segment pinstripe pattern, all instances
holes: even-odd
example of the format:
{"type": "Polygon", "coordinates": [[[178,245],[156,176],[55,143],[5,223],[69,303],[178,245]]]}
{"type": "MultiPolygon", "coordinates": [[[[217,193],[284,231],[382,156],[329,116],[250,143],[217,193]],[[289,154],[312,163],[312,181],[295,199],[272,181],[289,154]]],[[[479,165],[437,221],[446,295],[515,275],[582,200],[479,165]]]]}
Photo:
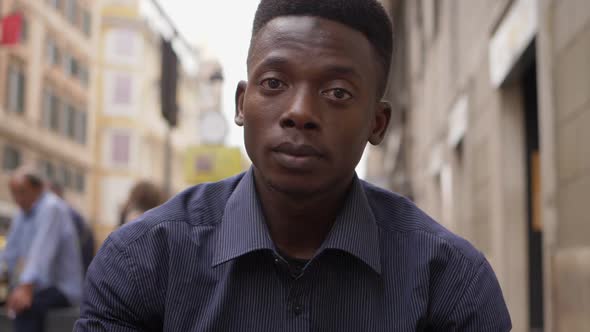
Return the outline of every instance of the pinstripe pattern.
{"type": "Polygon", "coordinates": [[[278,254],[270,238],[255,192],[251,171],[221,182],[196,186],[177,196],[163,206],[146,213],[141,219],[112,234],[103,245],[89,269],[81,315],[74,331],[403,331],[509,331],[511,323],[497,280],[486,259],[466,241],[450,233],[405,199],[355,179],[344,208],[317,255],[309,261],[301,273],[293,273],[285,259],[278,254]]]}

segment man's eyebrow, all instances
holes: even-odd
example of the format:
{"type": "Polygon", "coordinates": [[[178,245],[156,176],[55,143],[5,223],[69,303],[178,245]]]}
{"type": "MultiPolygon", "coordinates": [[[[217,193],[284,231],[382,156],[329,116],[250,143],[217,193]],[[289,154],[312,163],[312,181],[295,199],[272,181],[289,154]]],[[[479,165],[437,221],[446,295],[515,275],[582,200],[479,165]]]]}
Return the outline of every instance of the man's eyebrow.
{"type": "Polygon", "coordinates": [[[332,64],[330,65],[329,65],[325,68],[325,72],[331,74],[341,76],[354,76],[359,79],[362,79],[362,75],[353,67],[351,66],[332,64]]]}
{"type": "MultiPolygon", "coordinates": [[[[329,64],[322,70],[326,75],[345,76],[353,76],[355,79],[362,80],[363,77],[360,73],[354,66],[341,64],[329,64]]],[[[268,56],[261,61],[256,67],[261,68],[281,68],[287,66],[290,62],[287,58],[280,56],[268,56]]]]}
{"type": "Polygon", "coordinates": [[[287,65],[289,62],[286,58],[278,56],[271,56],[267,57],[261,62],[256,66],[258,67],[281,67],[287,65]]]}

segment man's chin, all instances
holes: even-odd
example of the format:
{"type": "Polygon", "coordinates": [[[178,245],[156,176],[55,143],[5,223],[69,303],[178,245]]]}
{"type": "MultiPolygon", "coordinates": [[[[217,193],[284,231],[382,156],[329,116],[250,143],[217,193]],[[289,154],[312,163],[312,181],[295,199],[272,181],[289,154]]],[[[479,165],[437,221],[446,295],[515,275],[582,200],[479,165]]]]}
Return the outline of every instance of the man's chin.
{"type": "Polygon", "coordinates": [[[267,185],[274,191],[281,194],[295,198],[308,198],[311,196],[318,194],[326,190],[324,189],[320,182],[308,175],[307,177],[303,176],[296,177],[292,176],[282,176],[265,178],[267,185]]]}
{"type": "Polygon", "coordinates": [[[278,167],[279,168],[268,168],[264,170],[255,168],[255,175],[260,178],[261,182],[260,184],[265,186],[278,194],[289,196],[295,199],[305,199],[320,195],[334,189],[333,182],[331,185],[327,180],[331,177],[324,170],[318,169],[311,172],[299,172],[278,167]]]}
{"type": "Polygon", "coordinates": [[[276,181],[270,180],[268,183],[272,190],[286,195],[293,196],[302,196],[302,197],[311,195],[320,192],[319,188],[313,188],[316,186],[311,186],[304,183],[291,180],[289,181],[276,181]]]}

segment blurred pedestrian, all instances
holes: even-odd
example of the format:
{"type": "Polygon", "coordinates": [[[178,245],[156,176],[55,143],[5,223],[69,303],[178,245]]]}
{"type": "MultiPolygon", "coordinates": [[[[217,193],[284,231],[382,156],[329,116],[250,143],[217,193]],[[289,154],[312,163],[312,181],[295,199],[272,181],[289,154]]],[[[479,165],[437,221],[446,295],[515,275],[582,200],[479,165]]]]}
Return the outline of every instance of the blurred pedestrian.
{"type": "Polygon", "coordinates": [[[84,219],[81,214],[68,203],[64,198],[64,192],[63,187],[58,181],[52,181],[49,186],[50,190],[68,204],[69,211],[79,237],[79,241],[81,254],[83,271],[85,274],[94,256],[95,248],[94,235],[91,227],[84,219]]]}
{"type": "Polygon", "coordinates": [[[160,205],[164,202],[164,195],[158,186],[151,182],[143,180],[145,181],[140,181],[134,185],[130,191],[127,199],[123,205],[120,216],[120,226],[136,219],[142,215],[143,213],[160,205]]]}
{"type": "Polygon", "coordinates": [[[141,221],[114,232],[99,251],[90,272],[76,331],[115,330],[218,331],[508,331],[512,324],[497,280],[487,259],[469,243],[442,227],[404,197],[361,181],[354,171],[368,142],[375,145],[383,140],[391,115],[390,105],[383,100],[393,51],[392,24],[378,0],[262,0],[256,12],[247,63],[248,81],[237,84],[235,123],[244,127],[245,148],[253,164],[247,172],[219,182],[202,184],[187,190],[140,218],[141,221]]]}
{"type": "Polygon", "coordinates": [[[8,312],[14,319],[14,332],[30,332],[43,331],[45,316],[50,309],[71,306],[79,303],[82,285],[82,267],[77,233],[68,206],[58,197],[45,189],[41,178],[33,169],[21,168],[12,175],[10,181],[10,190],[16,203],[20,208],[12,222],[5,249],[0,258],[6,265],[10,278],[10,289],[6,306],[8,312]]]}

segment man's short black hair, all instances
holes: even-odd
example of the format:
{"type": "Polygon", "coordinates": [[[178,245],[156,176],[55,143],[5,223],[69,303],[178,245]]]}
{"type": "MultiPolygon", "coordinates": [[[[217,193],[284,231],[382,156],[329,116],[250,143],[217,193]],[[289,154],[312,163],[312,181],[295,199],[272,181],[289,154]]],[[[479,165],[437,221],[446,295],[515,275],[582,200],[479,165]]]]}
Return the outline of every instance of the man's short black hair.
{"type": "Polygon", "coordinates": [[[28,173],[24,175],[25,178],[34,189],[42,189],[44,185],[43,179],[38,175],[33,173],[28,173]]]}
{"type": "Polygon", "coordinates": [[[380,63],[384,71],[379,85],[381,94],[385,88],[388,76],[393,49],[392,24],[390,18],[381,4],[375,0],[261,0],[255,15],[252,34],[252,41],[258,32],[272,19],[283,16],[315,16],[338,22],[354,29],[364,34],[375,49],[380,63]]]}

